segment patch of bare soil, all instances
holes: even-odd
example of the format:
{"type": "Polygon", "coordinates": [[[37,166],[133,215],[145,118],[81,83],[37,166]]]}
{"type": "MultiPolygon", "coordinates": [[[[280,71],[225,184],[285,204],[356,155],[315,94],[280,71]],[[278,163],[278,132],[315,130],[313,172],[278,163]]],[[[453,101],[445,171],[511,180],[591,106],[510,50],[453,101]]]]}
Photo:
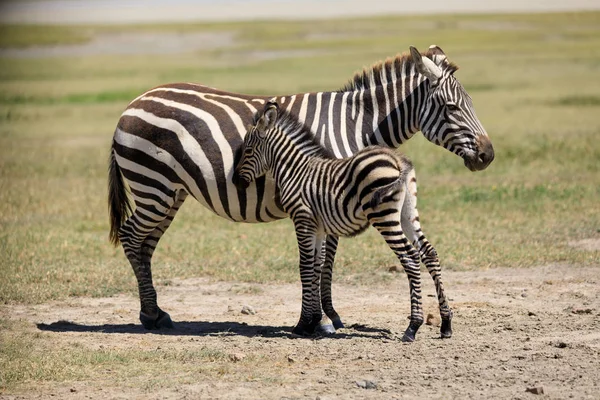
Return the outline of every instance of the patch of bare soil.
{"type": "MultiPolygon", "coordinates": [[[[264,285],[212,282],[205,279],[173,280],[170,285],[159,287],[159,302],[179,325],[169,334],[144,332],[137,321],[138,299],[127,296],[97,299],[81,298],[35,306],[11,306],[2,308],[2,314],[28,322],[31,330],[54,336],[55,342],[76,341],[90,348],[152,346],[176,350],[196,349],[204,346],[231,354],[229,373],[211,381],[199,376],[197,382],[159,391],[144,389],[131,384],[112,387],[105,383],[100,392],[94,383],[79,382],[65,386],[48,384],[30,389],[26,398],[142,398],[147,399],[172,398],[270,399],[293,398],[321,399],[430,398],[537,398],[585,398],[598,398],[600,379],[600,267],[580,267],[564,265],[552,265],[529,269],[492,269],[485,271],[460,272],[444,271],[444,279],[454,312],[454,336],[448,340],[439,340],[439,326],[423,325],[413,344],[399,342],[408,322],[409,303],[405,275],[400,273],[392,284],[381,287],[334,285],[334,300],[347,328],[339,330],[335,336],[316,339],[292,338],[289,333],[300,312],[300,284],[264,285]],[[254,377],[277,375],[277,379],[247,379],[243,358],[254,356],[269,362],[251,364],[254,377]],[[243,305],[251,305],[256,314],[241,314],[243,305]]],[[[426,279],[424,286],[424,313],[438,314],[432,281],[426,279]]],[[[164,371],[165,376],[176,376],[177,371],[164,371]]]]}
{"type": "Polygon", "coordinates": [[[80,44],[45,46],[35,46],[24,48],[10,48],[0,49],[0,56],[12,58],[76,57],[110,54],[115,55],[175,54],[186,52],[204,51],[232,47],[235,43],[235,32],[127,32],[125,33],[115,33],[99,34],[88,42],[80,44]]]}

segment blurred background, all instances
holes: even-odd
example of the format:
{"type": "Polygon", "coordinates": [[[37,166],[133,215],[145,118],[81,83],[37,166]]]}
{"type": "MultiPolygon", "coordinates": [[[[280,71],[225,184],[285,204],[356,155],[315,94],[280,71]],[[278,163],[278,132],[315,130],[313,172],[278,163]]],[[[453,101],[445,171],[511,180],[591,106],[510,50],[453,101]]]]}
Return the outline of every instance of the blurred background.
{"type": "MultiPolygon", "coordinates": [[[[283,94],[340,89],[362,67],[408,50],[410,44],[422,50],[437,43],[460,68],[456,75],[472,97],[479,116],[494,144],[497,158],[486,171],[470,173],[459,158],[415,135],[402,149],[414,161],[419,179],[419,206],[424,230],[439,252],[444,268],[457,270],[560,264],[571,267],[600,264],[600,14],[598,1],[504,1],[493,5],[477,1],[245,1],[39,1],[2,2],[0,6],[0,255],[0,304],[36,303],[73,296],[104,296],[125,292],[137,297],[135,278],[121,249],[108,245],[107,166],[111,137],[121,112],[132,99],[151,87],[171,82],[188,81],[248,94],[283,94]]],[[[297,249],[290,221],[256,225],[234,224],[218,218],[190,198],[157,249],[152,270],[159,288],[175,277],[209,276],[218,279],[258,282],[297,281],[297,249]]],[[[397,262],[375,231],[340,243],[335,281],[360,284],[383,284],[397,278],[387,268],[397,262]]]]}

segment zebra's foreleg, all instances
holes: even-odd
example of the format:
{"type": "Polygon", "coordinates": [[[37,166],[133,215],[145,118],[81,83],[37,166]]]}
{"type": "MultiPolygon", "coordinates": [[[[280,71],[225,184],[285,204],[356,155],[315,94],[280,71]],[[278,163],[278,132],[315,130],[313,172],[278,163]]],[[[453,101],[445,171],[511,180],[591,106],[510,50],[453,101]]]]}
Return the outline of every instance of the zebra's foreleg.
{"type": "Polygon", "coordinates": [[[314,258],[314,272],[312,288],[313,292],[312,294],[313,310],[318,310],[321,314],[320,322],[316,329],[317,332],[323,334],[331,334],[335,333],[335,329],[332,323],[326,315],[323,315],[321,303],[323,282],[324,261],[326,256],[326,240],[318,237],[315,249],[314,258]]]}
{"type": "Polygon", "coordinates": [[[452,335],[451,323],[452,315],[444,289],[441,277],[441,270],[439,258],[435,249],[430,243],[421,229],[417,207],[417,185],[414,170],[409,172],[407,179],[407,191],[402,210],[402,227],[408,238],[411,242],[418,250],[421,260],[425,265],[434,282],[439,305],[440,314],[442,322],[440,332],[442,338],[450,338],[452,335]]]}
{"type": "Polygon", "coordinates": [[[333,306],[332,297],[332,282],[333,268],[338,242],[338,237],[334,235],[327,235],[325,243],[325,258],[321,274],[321,303],[325,314],[331,321],[333,328],[338,329],[343,328],[344,326],[338,314],[333,306]]]}
{"type": "Polygon", "coordinates": [[[293,216],[299,249],[299,266],[302,289],[302,302],[301,315],[298,324],[293,328],[292,333],[297,335],[306,336],[313,335],[320,322],[322,316],[319,298],[314,299],[314,286],[320,277],[316,277],[315,268],[315,252],[317,244],[322,242],[317,240],[316,227],[311,222],[311,218],[304,216],[293,216]]]}

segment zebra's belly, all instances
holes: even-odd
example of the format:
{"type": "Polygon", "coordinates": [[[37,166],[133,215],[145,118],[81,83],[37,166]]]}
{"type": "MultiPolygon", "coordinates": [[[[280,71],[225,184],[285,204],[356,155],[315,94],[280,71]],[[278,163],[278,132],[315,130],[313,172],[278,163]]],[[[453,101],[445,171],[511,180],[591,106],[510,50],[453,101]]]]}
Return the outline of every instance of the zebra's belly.
{"type": "Polygon", "coordinates": [[[210,194],[210,202],[200,193],[192,196],[216,214],[231,221],[236,222],[256,223],[267,222],[288,218],[289,216],[281,207],[277,199],[279,198],[273,180],[262,178],[252,183],[245,189],[240,189],[231,182],[231,178],[229,175],[226,182],[215,182],[216,187],[221,187],[226,186],[228,190],[220,190],[210,194]],[[227,193],[226,197],[222,193],[227,193]]]}
{"type": "Polygon", "coordinates": [[[328,234],[332,234],[341,237],[353,237],[365,231],[370,225],[368,220],[363,216],[356,217],[350,218],[321,218],[321,222],[323,229],[323,233],[328,234]]]}

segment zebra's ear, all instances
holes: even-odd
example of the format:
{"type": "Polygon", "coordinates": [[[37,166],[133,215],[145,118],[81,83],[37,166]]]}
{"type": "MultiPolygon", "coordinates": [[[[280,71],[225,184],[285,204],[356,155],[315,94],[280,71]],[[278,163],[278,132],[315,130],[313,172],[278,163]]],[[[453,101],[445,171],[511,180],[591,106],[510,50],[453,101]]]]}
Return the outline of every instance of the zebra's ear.
{"type": "Polygon", "coordinates": [[[410,45],[410,51],[412,58],[415,63],[416,68],[418,72],[422,74],[430,80],[432,84],[437,83],[438,79],[442,76],[442,72],[440,68],[432,60],[427,57],[423,57],[419,51],[414,47],[410,45]]]}
{"type": "Polygon", "coordinates": [[[256,131],[260,138],[265,138],[267,130],[271,129],[274,125],[277,117],[277,104],[265,108],[256,125],[256,131]]]}
{"type": "Polygon", "coordinates": [[[274,125],[278,115],[278,107],[277,103],[275,103],[265,111],[264,118],[266,118],[267,129],[271,129],[274,125]]]}
{"type": "Polygon", "coordinates": [[[428,54],[429,58],[431,58],[437,66],[442,67],[442,66],[444,62],[447,58],[445,54],[441,48],[439,46],[435,45],[431,45],[428,50],[428,54]]]}

